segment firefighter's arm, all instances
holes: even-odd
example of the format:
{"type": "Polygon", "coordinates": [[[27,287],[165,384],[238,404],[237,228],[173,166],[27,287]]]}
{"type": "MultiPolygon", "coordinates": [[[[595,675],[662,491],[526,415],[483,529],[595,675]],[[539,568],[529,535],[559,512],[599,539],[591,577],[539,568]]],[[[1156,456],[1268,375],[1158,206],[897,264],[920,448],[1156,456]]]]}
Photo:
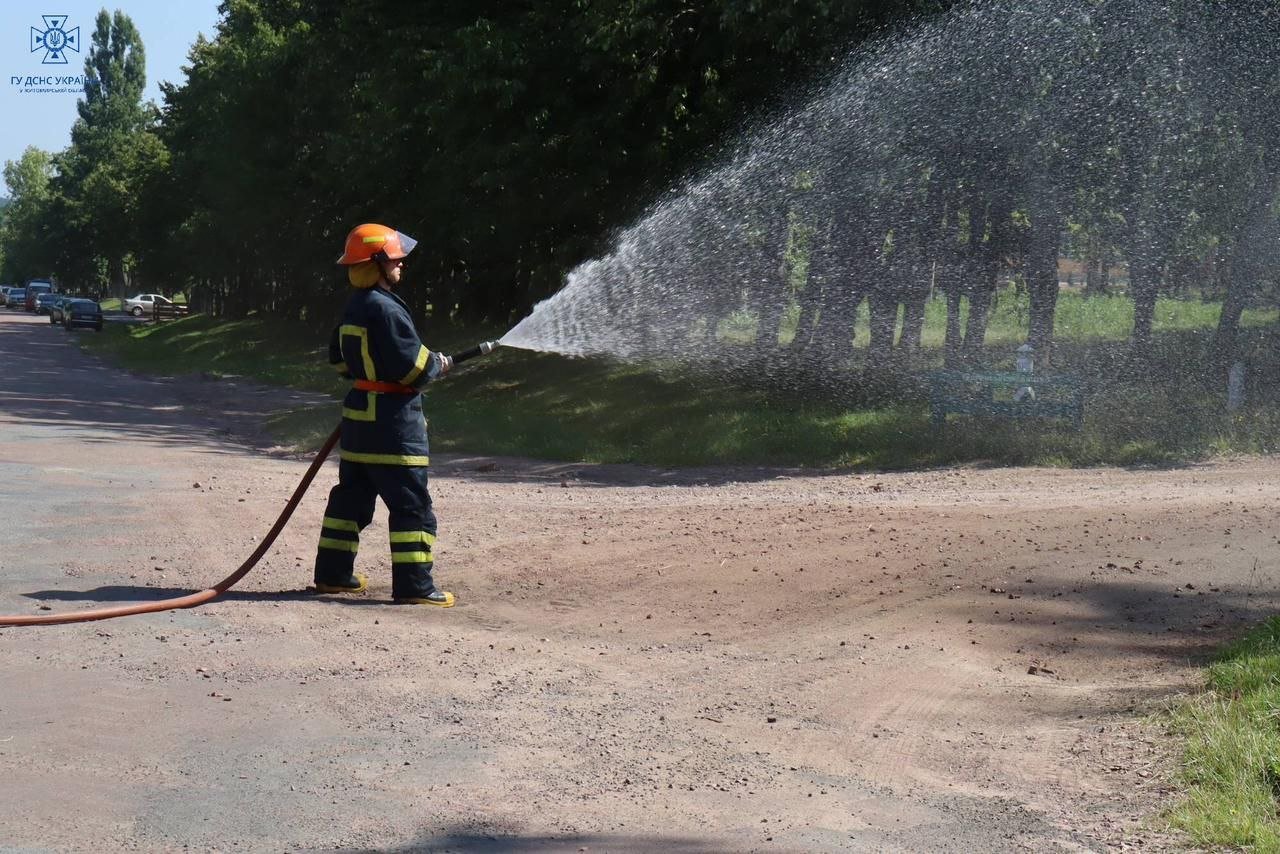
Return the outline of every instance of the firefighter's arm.
{"type": "Polygon", "coordinates": [[[430,381],[444,375],[452,366],[452,360],[444,354],[431,350],[423,345],[415,329],[404,316],[397,312],[387,315],[388,333],[392,347],[388,365],[390,377],[396,382],[420,388],[430,381]]]}
{"type": "Polygon", "coordinates": [[[339,327],[335,326],[330,337],[328,352],[328,360],[331,366],[344,378],[351,378],[352,375],[347,366],[341,351],[339,327]]]}

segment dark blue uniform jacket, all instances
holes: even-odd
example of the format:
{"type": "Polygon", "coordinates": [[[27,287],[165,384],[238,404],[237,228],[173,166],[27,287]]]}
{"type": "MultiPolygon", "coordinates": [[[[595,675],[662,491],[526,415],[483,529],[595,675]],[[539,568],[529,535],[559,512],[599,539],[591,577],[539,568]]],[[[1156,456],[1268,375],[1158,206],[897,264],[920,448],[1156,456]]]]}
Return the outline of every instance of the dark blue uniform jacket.
{"type": "MultiPolygon", "coordinates": [[[[355,290],[346,305],[340,325],[334,330],[329,347],[329,362],[347,377],[419,387],[441,374],[441,354],[430,351],[421,343],[407,305],[392,292],[377,287],[355,290]]],[[[352,462],[417,466],[428,466],[428,441],[421,394],[363,391],[353,387],[344,398],[340,458],[352,462]]]]}

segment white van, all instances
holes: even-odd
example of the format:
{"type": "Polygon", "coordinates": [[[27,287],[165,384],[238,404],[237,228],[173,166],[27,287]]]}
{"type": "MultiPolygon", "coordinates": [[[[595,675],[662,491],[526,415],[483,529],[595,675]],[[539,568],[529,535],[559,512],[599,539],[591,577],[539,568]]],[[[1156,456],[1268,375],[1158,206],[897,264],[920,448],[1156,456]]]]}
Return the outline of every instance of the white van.
{"type": "Polygon", "coordinates": [[[49,280],[37,279],[32,279],[27,282],[25,290],[25,309],[30,312],[37,312],[36,297],[42,293],[49,293],[54,291],[53,283],[49,280]]]}

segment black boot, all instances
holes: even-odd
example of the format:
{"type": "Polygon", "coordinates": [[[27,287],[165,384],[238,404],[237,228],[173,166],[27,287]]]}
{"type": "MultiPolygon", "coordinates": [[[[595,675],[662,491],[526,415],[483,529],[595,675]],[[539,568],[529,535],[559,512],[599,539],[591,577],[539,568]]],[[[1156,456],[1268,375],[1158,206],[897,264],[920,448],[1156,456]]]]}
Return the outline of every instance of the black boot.
{"type": "Polygon", "coordinates": [[[367,586],[367,576],[353,571],[346,578],[322,580],[316,577],[315,584],[316,592],[321,594],[344,593],[356,593],[364,591],[367,586]]]}
{"type": "Polygon", "coordinates": [[[452,607],[456,601],[454,595],[450,592],[434,590],[424,596],[402,597],[395,598],[394,602],[398,604],[433,605],[439,607],[452,607]]]}

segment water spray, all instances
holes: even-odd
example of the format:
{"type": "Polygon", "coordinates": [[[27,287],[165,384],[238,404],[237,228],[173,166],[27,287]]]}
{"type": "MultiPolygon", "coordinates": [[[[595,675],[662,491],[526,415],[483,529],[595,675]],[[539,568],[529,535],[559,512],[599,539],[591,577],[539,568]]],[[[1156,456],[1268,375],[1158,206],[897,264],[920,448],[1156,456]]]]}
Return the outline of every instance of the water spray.
{"type": "Polygon", "coordinates": [[[559,354],[687,366],[731,384],[792,396],[799,388],[840,403],[861,381],[860,366],[910,391],[916,379],[907,370],[922,349],[926,309],[935,305],[950,317],[945,352],[981,352],[999,292],[1012,273],[1031,280],[1029,330],[1054,331],[1058,252],[1068,221],[1082,233],[1071,240],[1100,275],[1109,252],[1131,263],[1151,307],[1164,269],[1212,267],[1202,248],[1211,235],[1231,235],[1220,246],[1233,258],[1270,266],[1270,203],[1277,193],[1277,17],[1273,0],[1153,3],[1142,0],[972,0],[860,45],[825,82],[792,95],[784,112],[763,116],[701,171],[692,174],[617,233],[607,251],[571,269],[560,288],[502,338],[502,346],[559,354]]]}

